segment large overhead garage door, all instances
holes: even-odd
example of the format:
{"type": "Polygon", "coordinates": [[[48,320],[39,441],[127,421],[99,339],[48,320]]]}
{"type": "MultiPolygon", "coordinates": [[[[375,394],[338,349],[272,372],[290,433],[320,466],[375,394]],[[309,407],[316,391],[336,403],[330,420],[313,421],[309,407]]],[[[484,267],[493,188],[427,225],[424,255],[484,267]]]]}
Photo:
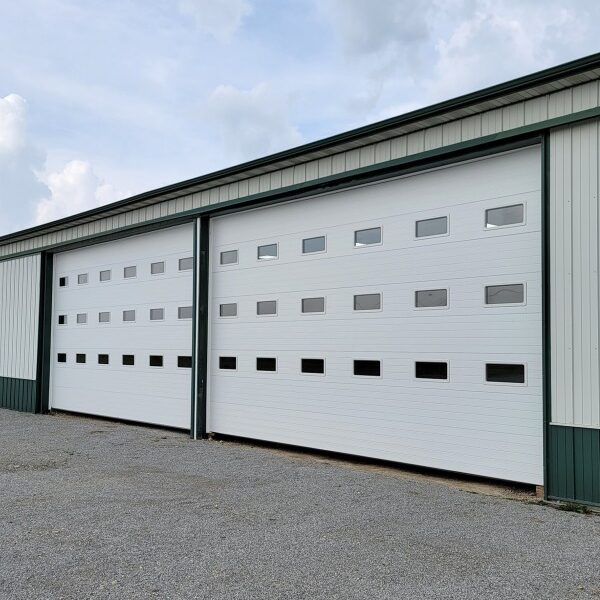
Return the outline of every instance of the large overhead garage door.
{"type": "Polygon", "coordinates": [[[54,262],[52,366],[50,408],[190,429],[193,271],[193,225],[186,225],[57,254],[54,262]]]}
{"type": "Polygon", "coordinates": [[[541,174],[538,146],[381,183],[276,206],[215,218],[212,224],[212,273],[210,351],[209,431],[335,451],[536,484],[542,484],[541,174]]]}

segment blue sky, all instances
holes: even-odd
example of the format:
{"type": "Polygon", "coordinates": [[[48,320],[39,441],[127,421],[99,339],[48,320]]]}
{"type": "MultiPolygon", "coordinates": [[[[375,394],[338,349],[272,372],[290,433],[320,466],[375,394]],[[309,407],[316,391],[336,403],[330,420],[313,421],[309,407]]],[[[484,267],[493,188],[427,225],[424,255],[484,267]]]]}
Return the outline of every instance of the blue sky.
{"type": "Polygon", "coordinates": [[[591,53],[600,51],[600,4],[591,0],[556,1],[418,0],[117,0],[21,0],[0,3],[0,234],[47,221],[378,120],[591,53]]]}

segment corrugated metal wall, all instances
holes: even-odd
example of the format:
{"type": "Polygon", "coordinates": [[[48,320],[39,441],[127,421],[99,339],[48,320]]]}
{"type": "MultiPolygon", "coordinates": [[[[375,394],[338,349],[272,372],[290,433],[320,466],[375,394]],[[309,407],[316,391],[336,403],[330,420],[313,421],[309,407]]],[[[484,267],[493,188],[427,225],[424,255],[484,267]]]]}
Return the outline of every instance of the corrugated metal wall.
{"type": "Polygon", "coordinates": [[[550,151],[551,291],[551,385],[552,393],[551,422],[563,425],[600,427],[599,281],[598,274],[600,224],[598,206],[599,180],[599,122],[595,120],[571,127],[567,127],[551,132],[550,151]]]}
{"type": "Polygon", "coordinates": [[[600,139],[600,122],[595,120],[552,131],[550,142],[550,270],[551,401],[550,422],[547,439],[547,493],[550,498],[567,499],[600,505],[600,363],[599,344],[600,332],[599,315],[600,307],[598,271],[600,247],[599,195],[600,139]]]}
{"type": "Polygon", "coordinates": [[[0,407],[29,411],[35,411],[35,386],[37,362],[40,276],[40,254],[21,258],[0,262],[0,407]]]}
{"type": "Polygon", "coordinates": [[[193,209],[241,198],[258,193],[270,191],[375,164],[404,157],[532,124],[599,106],[598,81],[596,80],[569,88],[471,115],[460,119],[375,143],[368,143],[361,147],[252,177],[247,178],[192,194],[97,220],[90,223],[0,246],[0,256],[31,250],[104,232],[193,209]]]}

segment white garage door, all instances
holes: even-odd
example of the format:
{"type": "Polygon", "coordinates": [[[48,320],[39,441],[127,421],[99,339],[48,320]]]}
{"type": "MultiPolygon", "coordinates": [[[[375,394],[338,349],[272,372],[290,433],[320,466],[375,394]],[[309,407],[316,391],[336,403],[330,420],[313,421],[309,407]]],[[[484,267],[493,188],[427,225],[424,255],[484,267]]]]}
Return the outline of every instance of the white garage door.
{"type": "Polygon", "coordinates": [[[542,374],[540,150],[536,147],[306,200],[221,217],[213,220],[209,414],[210,431],[538,484],[542,484],[542,374]]]}
{"type": "Polygon", "coordinates": [[[190,429],[193,271],[193,230],[190,224],[67,252],[56,255],[54,267],[51,408],[190,429]]]}

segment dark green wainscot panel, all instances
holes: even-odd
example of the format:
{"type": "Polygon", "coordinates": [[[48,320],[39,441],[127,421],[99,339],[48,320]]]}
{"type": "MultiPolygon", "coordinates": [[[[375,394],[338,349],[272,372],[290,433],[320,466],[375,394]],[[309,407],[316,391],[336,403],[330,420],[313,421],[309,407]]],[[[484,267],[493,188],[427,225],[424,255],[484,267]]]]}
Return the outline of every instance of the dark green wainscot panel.
{"type": "Polygon", "coordinates": [[[0,408],[10,409],[25,412],[35,412],[36,408],[36,381],[32,380],[4,377],[0,377],[0,408]]]}
{"type": "Polygon", "coordinates": [[[548,474],[547,491],[549,499],[557,499],[568,500],[591,504],[600,505],[600,429],[559,426],[550,425],[548,435],[548,474]]]}

